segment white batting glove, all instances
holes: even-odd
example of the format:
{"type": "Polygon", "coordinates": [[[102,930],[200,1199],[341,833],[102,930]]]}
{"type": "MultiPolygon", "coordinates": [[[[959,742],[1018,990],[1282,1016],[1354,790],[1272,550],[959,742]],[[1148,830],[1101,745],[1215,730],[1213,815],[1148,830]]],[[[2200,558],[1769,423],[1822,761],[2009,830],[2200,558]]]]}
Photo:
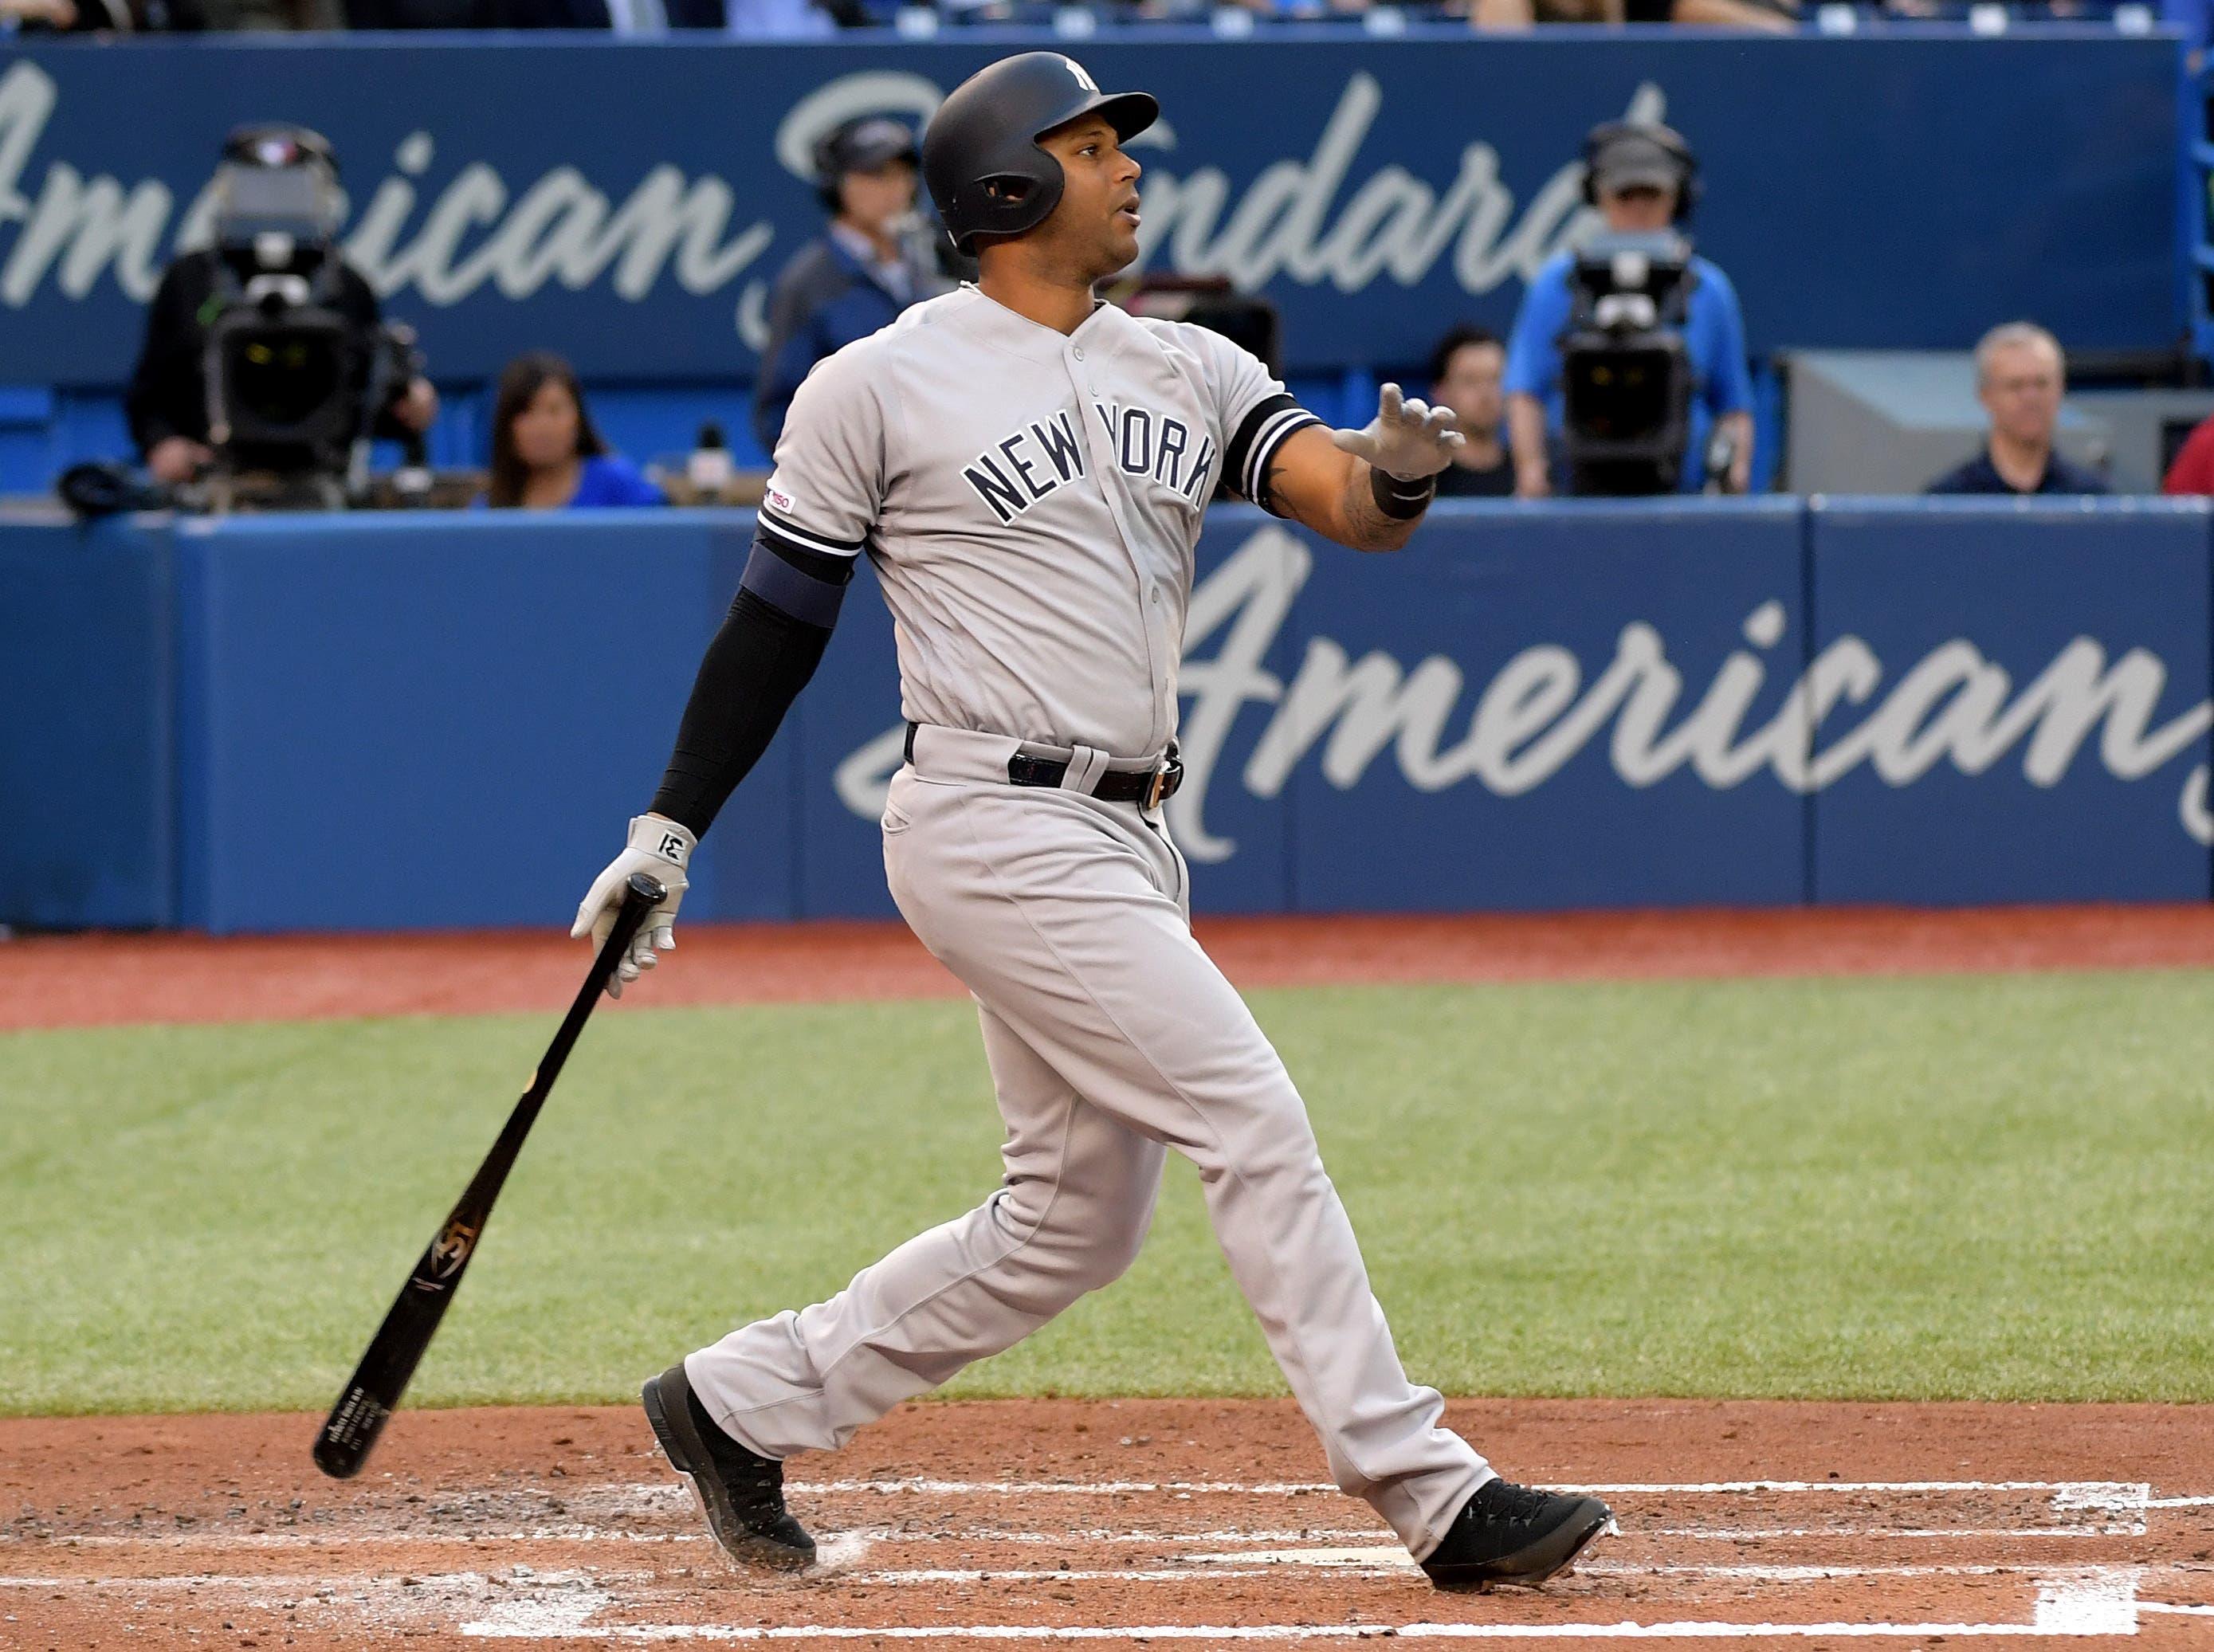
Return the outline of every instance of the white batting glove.
{"type": "Polygon", "coordinates": [[[631,820],[627,847],[598,875],[578,909],[572,939],[590,938],[596,952],[606,939],[621,905],[628,877],[644,871],[661,882],[667,891],[665,899],[651,909],[609,983],[609,995],[620,998],[622,987],[657,964],[658,952],[674,950],[673,921],[688,882],[685,873],[697,841],[693,833],[682,825],[657,815],[644,814],[631,820]]]}
{"type": "Polygon", "coordinates": [[[1373,468],[1402,480],[1416,480],[1441,473],[1451,462],[1453,451],[1466,441],[1457,427],[1457,415],[1446,406],[1430,407],[1419,399],[1404,399],[1399,385],[1387,382],[1380,388],[1379,414],[1363,430],[1334,429],[1331,438],[1336,446],[1366,461],[1373,468]]]}

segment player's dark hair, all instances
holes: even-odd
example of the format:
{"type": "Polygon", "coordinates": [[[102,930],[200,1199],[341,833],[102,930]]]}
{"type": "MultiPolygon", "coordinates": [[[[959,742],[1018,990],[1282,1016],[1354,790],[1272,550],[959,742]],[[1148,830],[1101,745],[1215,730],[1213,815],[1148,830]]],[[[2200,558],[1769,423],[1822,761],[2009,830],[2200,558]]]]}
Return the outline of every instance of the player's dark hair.
{"type": "Polygon", "coordinates": [[[511,508],[520,506],[530,472],[517,451],[513,433],[514,424],[547,382],[557,382],[566,389],[578,408],[577,457],[603,456],[609,450],[590,419],[578,379],[570,363],[555,352],[537,350],[518,357],[509,364],[499,378],[492,420],[492,449],[486,498],[489,506],[511,508]]]}
{"type": "Polygon", "coordinates": [[[1433,349],[1428,363],[1428,383],[1433,387],[1446,376],[1454,354],[1460,349],[1478,346],[1493,346],[1504,349],[1504,342],[1496,333],[1480,326],[1465,322],[1456,324],[1446,332],[1433,349]]]}

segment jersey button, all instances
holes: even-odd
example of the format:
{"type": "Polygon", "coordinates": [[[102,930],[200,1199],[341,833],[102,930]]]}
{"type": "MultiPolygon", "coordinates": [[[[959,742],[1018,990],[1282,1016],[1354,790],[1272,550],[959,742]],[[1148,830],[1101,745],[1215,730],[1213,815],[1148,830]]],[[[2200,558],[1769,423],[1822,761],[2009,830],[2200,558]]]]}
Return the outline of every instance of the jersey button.
{"type": "Polygon", "coordinates": [[[1084,352],[1080,346],[1072,346],[1072,353],[1074,359],[1080,361],[1084,359],[1084,352]]]}

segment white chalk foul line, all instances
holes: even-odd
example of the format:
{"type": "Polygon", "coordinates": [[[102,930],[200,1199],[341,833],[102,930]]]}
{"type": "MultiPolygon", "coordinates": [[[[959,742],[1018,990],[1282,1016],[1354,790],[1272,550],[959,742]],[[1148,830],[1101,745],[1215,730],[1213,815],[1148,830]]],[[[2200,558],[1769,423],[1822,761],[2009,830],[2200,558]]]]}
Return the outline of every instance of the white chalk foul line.
{"type": "Polygon", "coordinates": [[[629,1545],[693,1544],[709,1540],[703,1533],[640,1532],[590,1526],[559,1526],[474,1533],[331,1529],[311,1534],[294,1533],[159,1533],[138,1535],[104,1533],[70,1534],[42,1539],[11,1537],[0,1539],[0,1549],[35,1545],[42,1549],[116,1548],[131,1550],[315,1550],[378,1545],[468,1547],[491,1543],[617,1543],[629,1545]]]}
{"type": "MultiPolygon", "coordinates": [[[[1419,1569],[1402,1549],[1379,1546],[1361,1549],[1306,1549],[1196,1555],[1176,1567],[1148,1569],[896,1569],[858,1571],[833,1564],[807,1574],[810,1579],[835,1574],[839,1584],[905,1585],[933,1583],[1114,1582],[1208,1583],[1226,1576],[1281,1576],[1287,1566],[1327,1569],[1333,1576],[1401,1577],[1419,1569]]],[[[364,1573],[203,1574],[106,1576],[58,1574],[0,1576],[0,1591],[278,1590],[324,1597],[399,1588],[486,1592],[494,1588],[567,1588],[617,1583],[653,1583],[656,1574],[596,1569],[538,1572],[524,1566],[492,1576],[477,1572],[422,1574],[410,1585],[364,1573]]],[[[1575,1569],[1579,1576],[1689,1578],[1789,1583],[1880,1579],[2013,1576],[2050,1578],[2052,1567],[2022,1563],[1804,1564],[1640,1563],[1582,1559],[1575,1569]]],[[[2070,1569],[2083,1578],[2133,1576],[2180,1580],[2205,1575],[2193,1565],[2153,1564],[2070,1569]]],[[[2141,1604],[2142,1609],[2214,1614],[2214,1606],[2141,1604]]]]}
{"type": "Polygon", "coordinates": [[[367,1573],[303,1573],[199,1574],[113,1576],[0,1575],[0,1589],[40,1590],[153,1591],[167,1589],[250,1590],[282,1593],[326,1601],[339,1595],[358,1596],[367,1593],[445,1589],[471,1591],[541,1584],[549,1580],[558,1585],[588,1577],[595,1582],[649,1584],[657,1574],[608,1570],[540,1573],[525,1566],[492,1576],[474,1571],[411,1575],[413,1582],[367,1573]]]}
{"type": "MultiPolygon", "coordinates": [[[[688,1545],[709,1541],[702,1533],[646,1532],[586,1525],[554,1525],[511,1531],[443,1532],[331,1530],[316,1533],[159,1533],[130,1536],[110,1533],[70,1534],[44,1539],[15,1536],[0,1537],[0,1548],[170,1550],[174,1551],[326,1549],[384,1545],[470,1547],[489,1543],[688,1545]]],[[[865,1533],[876,1543],[932,1546],[957,1540],[999,1545],[1065,1546],[1076,1543],[1178,1545],[1214,1543],[1367,1539],[1376,1536],[1374,1529],[1307,1528],[1251,1531],[1233,1528],[1193,1533],[1092,1530],[998,1532],[970,1527],[956,1538],[945,1533],[871,1530],[865,1533]]]]}
{"type": "MultiPolygon", "coordinates": [[[[847,1573],[837,1581],[854,1584],[903,1586],[921,1584],[1054,1582],[1208,1583],[1224,1579],[1282,1576],[1283,1566],[1272,1563],[1231,1564],[1205,1568],[1184,1567],[1153,1569],[926,1569],[847,1573]]],[[[1410,1559],[1403,1563],[1332,1566],[1333,1576],[1376,1577],[1398,1576],[1414,1567],[1410,1559]]]]}
{"type": "Polygon", "coordinates": [[[570,1588],[549,1598],[505,1603],[460,1629],[469,1638],[638,1641],[917,1640],[956,1641],[1300,1641],[1325,1639],[1483,1640],[1887,1638],[2072,1637],[2134,1635],[2138,1628],[2138,1572],[2134,1568],[2042,1578],[2031,1618],[2027,1623],[1799,1624],[1722,1620],[1563,1624],[1434,1623],[1254,1625],[1177,1624],[1111,1626],[997,1624],[862,1626],[855,1625],[590,1624],[590,1620],[613,1599],[597,1589],[570,1588]]]}
{"type": "MultiPolygon", "coordinates": [[[[1381,1548],[1262,1551],[1192,1556],[1180,1566],[1150,1569],[1052,1569],[996,1568],[884,1569],[843,1573],[839,1582],[860,1585],[1077,1582],[1188,1583],[1283,1575],[1286,1569],[1308,1568],[1328,1571],[1332,1577],[1400,1578],[1420,1569],[1402,1549],[1381,1548]]],[[[1765,1582],[1783,1584],[1849,1582],[1853,1580],[2050,1576],[2051,1566],[1999,1563],[1859,1565],[1635,1563],[1580,1560],[1577,1576],[1765,1582]]],[[[2131,1571],[2167,1571],[2165,1567],[2131,1567],[2131,1571]]],[[[2189,1609],[2214,1612],[2212,1606],[2189,1609]]]]}
{"type": "MultiPolygon", "coordinates": [[[[1629,1483],[1548,1484],[1549,1489],[1595,1496],[1685,1495],[2042,1492],[2071,1506],[2143,1508],[2150,1501],[2152,1490],[2149,1483],[2108,1481],[1842,1481],[1746,1480],[1691,1483],[1629,1483]]],[[[794,1493],[969,1496],[1086,1495],[1238,1495],[1261,1496],[1342,1494],[1331,1483],[1126,1480],[1087,1482],[937,1479],[916,1477],[884,1479],[846,1479],[792,1482],[787,1489],[794,1493]]],[[[641,1485],[635,1490],[659,1491],[659,1486],[641,1485]]]]}
{"type": "MultiPolygon", "coordinates": [[[[690,1545],[709,1541],[702,1533],[639,1531],[590,1525],[564,1525],[476,1533],[337,1529],[315,1533],[159,1533],[134,1535],[97,1533],[0,1538],[0,1550],[72,1551],[107,1549],[206,1553],[230,1551],[323,1551],[384,1546],[474,1548],[486,1545],[690,1545]]],[[[1373,1529],[1321,1527],[1275,1530],[1219,1529],[1196,1533],[1093,1529],[993,1531],[972,1527],[957,1534],[871,1530],[865,1534],[878,1544],[927,1547],[957,1541],[998,1545],[1064,1547],[1079,1544],[1185,1546],[1204,1544],[1357,1541],[1374,1537],[1373,1529]]],[[[1727,1542],[1786,1539],[1883,1538],[1899,1539],[2076,1539],[2146,1534],[2142,1520],[2088,1525],[1904,1528],[1890,1527],[1636,1527],[1639,1538],[1727,1542]]]]}
{"type": "Polygon", "coordinates": [[[1636,1527],[1639,1537],[1676,1538],[1708,1541],[1860,1537],[1910,1539],[2076,1539],[2112,1536],[2143,1536],[2148,1529],[2142,1521],[2047,1527],[1976,1527],[1917,1528],[1875,1526],[1830,1526],[1817,1527],[1636,1527]]]}
{"type": "MultiPolygon", "coordinates": [[[[2147,1576],[2170,1576],[2188,1568],[2126,1566],[2080,1568],[2057,1574],[2007,1566],[1820,1568],[1627,1566],[1598,1563],[1587,1571],[1661,1575],[1673,1571],[1792,1581],[1856,1576],[2018,1575],[2036,1579],[2036,1603],[2027,1623],[1805,1623],[1716,1620],[1553,1624],[1431,1624],[1078,1625],[1026,1624],[911,1625],[776,1625],[593,1624],[590,1620],[618,1600],[606,1584],[651,1582],[651,1575],[514,1569],[498,1580],[474,1572],[422,1576],[413,1597],[425,1604],[469,1605],[484,1615],[457,1625],[463,1637],[487,1639],[731,1642],[859,1638],[1054,1642],[1082,1640],[1294,1641],[1391,1637],[1410,1639],[1931,1638],[2117,1636],[2136,1634],[2139,1612],[2214,1617],[2214,1605],[2140,1601],[2136,1595],[2147,1576]]],[[[398,1594],[388,1579],[256,1575],[173,1578],[0,1577],[0,1589],[87,1589],[135,1594],[176,1588],[252,1594],[264,1606],[286,1595],[313,1593],[316,1604],[333,1608],[398,1594]]],[[[880,1574],[887,1581],[990,1582],[1006,1574],[880,1574]]],[[[1037,1581],[1072,1581],[1086,1574],[1024,1574],[1037,1581]]],[[[1153,1573],[1102,1573],[1101,1578],[1151,1577],[1153,1573]]],[[[1186,1570],[1167,1575],[1186,1581],[1207,1574],[1186,1570]]]]}

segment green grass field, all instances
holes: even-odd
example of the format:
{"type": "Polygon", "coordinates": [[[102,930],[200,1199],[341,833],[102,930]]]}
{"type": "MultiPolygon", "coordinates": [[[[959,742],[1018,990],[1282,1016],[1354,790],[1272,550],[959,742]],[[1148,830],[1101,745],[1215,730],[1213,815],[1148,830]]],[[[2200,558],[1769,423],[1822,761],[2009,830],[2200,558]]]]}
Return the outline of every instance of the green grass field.
{"type": "MultiPolygon", "coordinates": [[[[1814,982],[1347,988],[1257,994],[1255,1004],[1300,1081],[1411,1371],[1453,1393],[2214,1400],[2214,975],[2181,973],[1814,982]]],[[[0,1037],[0,1411],[21,1413],[324,1406],[529,1073],[553,1016],[36,1032],[0,1037]]],[[[970,1008],[933,1002],[602,1013],[572,1062],[501,1203],[410,1403],[627,1399],[640,1378],[745,1318],[821,1297],[909,1233],[961,1212],[994,1185],[1000,1133],[970,1008]]],[[[1269,1394],[1283,1390],[1208,1233],[1196,1177],[1175,1164],[1150,1246],[1129,1276],[949,1390],[956,1394],[1269,1394]]]]}

